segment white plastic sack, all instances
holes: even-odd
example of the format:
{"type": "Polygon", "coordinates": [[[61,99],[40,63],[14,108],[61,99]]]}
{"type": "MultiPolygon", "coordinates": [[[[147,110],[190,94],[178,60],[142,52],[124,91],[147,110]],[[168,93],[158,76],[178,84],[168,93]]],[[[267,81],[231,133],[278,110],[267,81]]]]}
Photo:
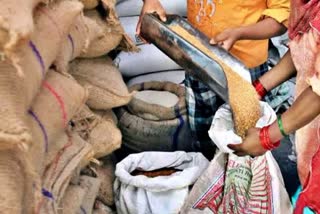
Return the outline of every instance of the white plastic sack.
{"type": "Polygon", "coordinates": [[[151,73],[155,72],[173,70],[178,70],[182,68],[178,65],[166,55],[162,52],[155,46],[150,44],[145,44],[138,47],[142,50],[137,53],[121,52],[114,61],[115,65],[119,68],[120,72],[126,77],[131,77],[143,74],[151,73]]]}
{"type": "Polygon", "coordinates": [[[172,82],[178,84],[182,84],[185,78],[185,71],[183,70],[177,70],[173,71],[166,71],[148,74],[146,74],[135,77],[131,79],[127,82],[127,86],[129,87],[136,84],[153,81],[168,82],[172,82]]]}
{"type": "Polygon", "coordinates": [[[200,153],[170,152],[143,152],[145,153],[134,154],[130,155],[121,162],[117,164],[115,173],[116,179],[114,184],[115,200],[118,213],[125,214],[171,214],[178,213],[188,195],[190,185],[192,185],[207,167],[209,163],[205,157],[200,153]],[[183,170],[168,176],[162,176],[151,178],[142,175],[136,176],[132,176],[130,173],[136,169],[144,171],[150,171],[164,168],[173,168],[183,170]]]}
{"type": "Polygon", "coordinates": [[[133,16],[131,17],[120,17],[119,19],[126,33],[130,38],[136,45],[140,45],[144,43],[139,36],[136,35],[136,29],[139,18],[139,16],[133,16]]]}
{"type": "MultiPolygon", "coordinates": [[[[116,10],[119,17],[128,16],[139,16],[142,8],[143,2],[142,0],[118,0],[116,6],[116,10]]],[[[185,0],[160,0],[160,2],[168,14],[176,14],[182,16],[187,16],[187,1],[185,0]]]]}
{"type": "MultiPolygon", "coordinates": [[[[270,151],[264,155],[254,158],[248,156],[244,157],[239,157],[233,154],[224,154],[224,152],[231,153],[232,151],[226,147],[229,144],[234,144],[241,143],[241,138],[233,133],[233,124],[231,112],[227,105],[223,105],[218,111],[213,121],[213,125],[209,132],[210,136],[221,150],[211,162],[207,170],[198,180],[194,186],[187,201],[182,209],[182,213],[193,213],[197,214],[212,213],[279,213],[288,214],[292,213],[292,208],[289,197],[285,189],[282,176],[279,168],[270,151]]],[[[273,122],[276,118],[275,114],[268,104],[261,102],[262,111],[263,115],[257,124],[257,127],[268,125],[273,122]]]]}
{"type": "MultiPolygon", "coordinates": [[[[221,152],[228,153],[233,153],[233,151],[226,146],[229,144],[238,144],[242,143],[241,137],[235,134],[234,127],[232,116],[232,113],[229,105],[225,104],[219,108],[214,117],[211,127],[209,131],[209,135],[211,139],[217,146],[221,152]]],[[[272,108],[268,104],[264,102],[260,102],[261,110],[261,116],[256,125],[257,128],[261,128],[272,123],[276,120],[276,115],[272,108]]]]}

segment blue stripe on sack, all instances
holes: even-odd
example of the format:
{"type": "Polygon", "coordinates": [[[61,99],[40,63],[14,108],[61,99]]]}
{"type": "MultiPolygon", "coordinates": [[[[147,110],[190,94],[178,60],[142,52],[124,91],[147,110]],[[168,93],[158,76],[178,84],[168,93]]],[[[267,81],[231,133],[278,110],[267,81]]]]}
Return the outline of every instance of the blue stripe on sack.
{"type": "Polygon", "coordinates": [[[80,209],[82,213],[86,214],[86,211],[81,205],[80,209]]]}
{"type": "Polygon", "coordinates": [[[172,147],[175,152],[178,148],[179,135],[181,130],[183,127],[185,122],[182,116],[181,115],[177,118],[179,119],[179,124],[173,136],[173,140],[172,147]]]}
{"type": "Polygon", "coordinates": [[[45,71],[46,73],[45,66],[45,65],[40,53],[37,48],[35,44],[31,41],[30,40],[29,45],[31,48],[33,52],[37,58],[37,59],[41,66],[43,78],[45,75],[45,71]]]}
{"type": "Polygon", "coordinates": [[[74,42],[72,37],[69,33],[68,36],[68,38],[71,44],[72,48],[72,58],[74,56],[74,52],[75,48],[74,42]]]}
{"type": "Polygon", "coordinates": [[[52,193],[47,190],[43,188],[42,189],[42,195],[50,199],[54,200],[54,198],[52,194],[52,193]]]}

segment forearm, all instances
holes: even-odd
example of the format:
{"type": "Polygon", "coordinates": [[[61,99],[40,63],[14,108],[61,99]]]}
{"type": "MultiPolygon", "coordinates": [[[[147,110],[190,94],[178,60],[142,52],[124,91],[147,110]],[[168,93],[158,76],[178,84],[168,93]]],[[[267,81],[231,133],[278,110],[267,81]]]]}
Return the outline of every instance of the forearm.
{"type": "Polygon", "coordinates": [[[260,76],[259,80],[266,90],[269,91],[284,82],[289,79],[296,74],[296,70],[292,60],[290,51],[288,51],[281,59],[277,65],[261,77],[260,76]]]}
{"type": "Polygon", "coordinates": [[[281,35],[286,32],[286,27],[282,24],[278,22],[275,19],[268,17],[259,22],[248,26],[242,27],[239,28],[240,34],[241,35],[239,39],[242,40],[259,40],[268,39],[277,36],[281,35]]]}
{"type": "MultiPolygon", "coordinates": [[[[310,86],[302,93],[288,110],[281,116],[285,133],[291,133],[301,128],[309,123],[314,119],[320,114],[320,96],[313,92],[312,88],[310,86]]],[[[271,125],[270,130],[270,136],[273,142],[275,142],[283,137],[279,129],[277,122],[276,122],[271,125]]]]}

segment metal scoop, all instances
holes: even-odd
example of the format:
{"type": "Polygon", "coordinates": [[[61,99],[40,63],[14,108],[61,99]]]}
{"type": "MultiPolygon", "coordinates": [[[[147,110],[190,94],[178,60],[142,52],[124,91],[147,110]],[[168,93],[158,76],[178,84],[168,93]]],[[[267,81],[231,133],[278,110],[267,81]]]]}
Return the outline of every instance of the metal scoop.
{"type": "Polygon", "coordinates": [[[209,38],[193,27],[184,19],[176,15],[167,15],[167,22],[161,22],[156,14],[145,14],[142,20],[141,35],[143,38],[157,46],[162,51],[183,68],[192,75],[209,86],[212,90],[226,102],[229,102],[227,82],[225,74],[221,66],[214,60],[202,51],[170,29],[169,25],[179,25],[201,41],[203,45],[213,52],[217,57],[234,70],[243,75],[248,75],[249,73],[248,69],[237,59],[228,53],[227,51],[220,47],[210,45],[209,38]]]}

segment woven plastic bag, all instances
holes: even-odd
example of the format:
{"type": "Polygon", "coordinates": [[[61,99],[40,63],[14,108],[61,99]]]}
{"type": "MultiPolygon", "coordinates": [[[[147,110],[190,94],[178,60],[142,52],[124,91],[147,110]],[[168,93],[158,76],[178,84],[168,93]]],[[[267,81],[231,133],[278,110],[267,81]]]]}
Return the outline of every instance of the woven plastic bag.
{"type": "Polygon", "coordinates": [[[133,213],[145,214],[156,213],[169,213],[171,214],[178,213],[188,194],[189,190],[189,186],[193,184],[206,168],[209,165],[207,159],[200,153],[196,153],[174,152],[170,153],[166,152],[145,152],[142,153],[130,155],[122,161],[116,165],[116,179],[114,184],[115,200],[118,213],[126,214],[133,213]],[[150,178],[143,175],[133,176],[130,173],[137,169],[144,171],[150,171],[165,168],[174,168],[182,171],[176,172],[168,176],[161,176],[150,178]]]}
{"type": "MultiPolygon", "coordinates": [[[[217,112],[212,123],[212,128],[208,131],[217,146],[221,149],[211,162],[208,168],[195,184],[183,208],[182,213],[256,213],[292,213],[292,208],[288,194],[285,189],[281,173],[279,168],[270,151],[263,155],[258,157],[252,158],[248,156],[244,157],[239,157],[233,154],[232,151],[225,147],[229,144],[238,144],[242,142],[240,137],[234,134],[232,115],[229,107],[225,103],[217,112]],[[231,154],[225,154],[222,152],[228,152],[231,154]]],[[[260,119],[257,123],[257,127],[261,127],[272,123],[276,118],[275,114],[269,105],[261,102],[262,115],[260,119]]]]}

